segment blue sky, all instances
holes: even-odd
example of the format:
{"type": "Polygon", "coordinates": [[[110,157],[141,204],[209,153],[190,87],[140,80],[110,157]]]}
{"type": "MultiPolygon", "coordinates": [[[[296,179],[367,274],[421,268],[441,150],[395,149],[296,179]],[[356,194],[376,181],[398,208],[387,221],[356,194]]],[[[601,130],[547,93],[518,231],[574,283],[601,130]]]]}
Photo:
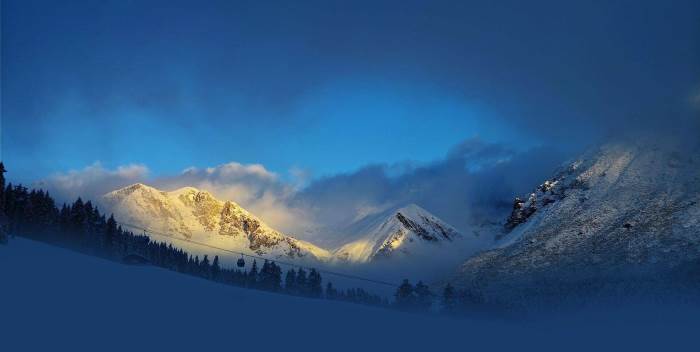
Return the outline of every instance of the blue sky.
{"type": "Polygon", "coordinates": [[[570,4],[510,1],[479,4],[464,1],[278,2],[240,1],[74,1],[67,3],[28,0],[2,2],[2,156],[13,173],[11,178],[30,182],[56,172],[82,168],[97,161],[110,168],[133,163],[146,164],[154,175],[170,175],[190,166],[205,167],[229,162],[258,163],[284,176],[292,168],[302,168],[317,177],[355,170],[369,164],[410,161],[427,162],[443,157],[451,147],[477,134],[484,140],[522,149],[546,143],[564,149],[582,146],[622,128],[692,122],[682,102],[700,85],[699,6],[695,1],[570,4]]]}

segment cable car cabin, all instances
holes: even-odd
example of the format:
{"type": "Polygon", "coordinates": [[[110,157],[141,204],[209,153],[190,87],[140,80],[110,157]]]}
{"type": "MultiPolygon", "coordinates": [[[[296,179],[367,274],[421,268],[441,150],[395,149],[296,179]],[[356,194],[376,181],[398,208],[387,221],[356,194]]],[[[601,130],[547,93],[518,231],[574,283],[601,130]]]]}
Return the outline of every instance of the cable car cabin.
{"type": "Polygon", "coordinates": [[[237,262],[237,267],[241,268],[245,266],[245,262],[243,258],[239,258],[237,262]]]}
{"type": "Polygon", "coordinates": [[[124,257],[123,257],[122,261],[124,264],[131,265],[149,265],[150,261],[144,257],[140,255],[136,254],[129,254],[124,257]]]}

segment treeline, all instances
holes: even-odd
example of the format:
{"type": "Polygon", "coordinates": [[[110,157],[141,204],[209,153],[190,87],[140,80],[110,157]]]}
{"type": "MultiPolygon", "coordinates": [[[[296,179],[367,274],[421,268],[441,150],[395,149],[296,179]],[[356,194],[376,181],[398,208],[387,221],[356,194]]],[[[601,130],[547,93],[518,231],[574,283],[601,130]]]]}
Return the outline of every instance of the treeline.
{"type": "Polygon", "coordinates": [[[255,259],[247,270],[221,267],[218,255],[213,258],[194,256],[169,244],[153,241],[148,236],[135,234],[122,228],[112,215],[108,217],[89,201],[84,201],[80,198],[71,204],[63,204],[59,208],[48,192],[11,184],[5,185],[5,166],[0,162],[0,242],[6,242],[8,234],[25,237],[120,262],[136,257],[156,266],[226,284],[313,298],[323,298],[363,304],[389,306],[388,300],[359,288],[343,290],[337,289],[328,281],[324,287],[322,276],[317,269],[289,269],[284,275],[281,267],[273,261],[265,260],[260,267],[255,259]]]}
{"type": "Polygon", "coordinates": [[[491,308],[486,309],[487,304],[482,294],[476,291],[467,289],[457,290],[449,284],[445,286],[440,296],[434,293],[430,290],[429,286],[420,281],[413,286],[408,280],[404,280],[397,290],[395,296],[394,307],[400,310],[418,312],[438,311],[445,314],[454,315],[472,315],[477,312],[491,310],[491,308]]]}
{"type": "Polygon", "coordinates": [[[80,198],[71,204],[62,204],[59,208],[48,192],[11,184],[5,185],[5,167],[0,161],[0,243],[6,243],[8,234],[21,236],[116,261],[123,262],[133,258],[138,258],[153,265],[174,271],[230,285],[313,298],[319,298],[393,308],[416,312],[438,311],[456,313],[471,311],[483,301],[480,296],[466,291],[455,291],[449,284],[444,290],[441,298],[436,296],[422,281],[413,286],[407,279],[397,288],[393,303],[384,297],[370,293],[362,288],[338,289],[330,282],[323,283],[323,278],[317,269],[291,268],[284,272],[276,262],[266,260],[260,265],[254,259],[248,269],[228,268],[222,266],[217,255],[212,260],[206,254],[201,258],[165,243],[151,240],[148,236],[135,234],[122,228],[112,215],[108,217],[89,201],[84,201],[80,198]]]}

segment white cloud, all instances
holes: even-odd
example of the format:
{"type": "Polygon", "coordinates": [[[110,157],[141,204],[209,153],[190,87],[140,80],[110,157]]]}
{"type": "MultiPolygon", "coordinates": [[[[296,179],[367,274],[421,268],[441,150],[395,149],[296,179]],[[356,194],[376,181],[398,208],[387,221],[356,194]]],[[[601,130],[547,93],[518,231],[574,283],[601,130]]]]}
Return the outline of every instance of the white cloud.
{"type": "Polygon", "coordinates": [[[291,192],[290,187],[278,181],[278,176],[261,165],[257,164],[248,165],[232,162],[213,167],[201,168],[193,167],[186,169],[178,175],[159,178],[153,181],[154,186],[167,190],[188,186],[203,189],[211,192],[217,197],[228,200],[232,200],[244,206],[249,205],[259,199],[264,198],[266,193],[271,193],[280,198],[291,192]]]}
{"type": "Polygon", "coordinates": [[[388,165],[372,165],[352,172],[311,180],[308,172],[302,169],[291,169],[289,178],[282,177],[259,164],[242,164],[234,162],[203,168],[190,167],[176,175],[153,178],[148,176],[148,168],[142,165],[129,165],[110,170],[97,163],[83,169],[53,175],[42,182],[42,187],[47,188],[62,201],[70,201],[81,195],[84,199],[97,199],[105,193],[139,181],[167,191],[187,186],[209,191],[219,199],[235,201],[277,230],[319,243],[341,234],[321,229],[337,230],[352,221],[392,206],[416,203],[460,229],[465,228],[474,219],[491,216],[494,211],[501,211],[504,203],[507,209],[511,197],[525,191],[541,180],[562,158],[552,151],[536,150],[524,153],[516,153],[501,146],[474,139],[458,144],[442,159],[423,165],[403,165],[399,168],[388,165]]]}
{"type": "Polygon", "coordinates": [[[152,182],[155,187],[166,190],[172,190],[182,187],[189,186],[209,191],[218,198],[224,200],[231,200],[239,204],[260,218],[271,226],[285,232],[293,234],[302,233],[310,224],[307,220],[306,211],[291,205],[296,189],[295,185],[281,181],[277,174],[266,169],[263,165],[257,164],[246,165],[234,162],[213,167],[201,168],[192,167],[184,170],[181,174],[157,179],[152,182]]]}
{"type": "Polygon", "coordinates": [[[149,171],[146,166],[138,164],[132,164],[118,167],[112,170],[103,167],[100,162],[96,162],[80,170],[71,170],[67,172],[54,174],[43,180],[36,183],[35,186],[49,190],[58,201],[63,202],[69,202],[74,200],[78,197],[95,200],[103,194],[115,189],[120,188],[138,182],[142,182],[147,179],[149,171]]]}
{"type": "Polygon", "coordinates": [[[115,169],[105,168],[99,161],[95,163],[82,169],[53,174],[34,185],[47,190],[60,202],[71,202],[78,197],[96,202],[106,193],[138,182],[142,182],[167,191],[187,186],[209,191],[218,198],[224,200],[231,200],[239,204],[273,227],[290,234],[301,233],[310,226],[305,211],[290,205],[296,191],[295,184],[282,182],[277,174],[266,169],[263,165],[257,164],[246,165],[234,162],[206,168],[189,168],[177,175],[150,179],[147,166],[136,164],[120,166],[115,169]]]}

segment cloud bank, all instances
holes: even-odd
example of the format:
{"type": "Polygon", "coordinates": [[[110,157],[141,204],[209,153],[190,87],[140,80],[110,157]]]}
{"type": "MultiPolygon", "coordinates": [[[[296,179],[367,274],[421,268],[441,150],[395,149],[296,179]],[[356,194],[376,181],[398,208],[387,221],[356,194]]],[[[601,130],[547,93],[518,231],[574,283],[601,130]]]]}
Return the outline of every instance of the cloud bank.
{"type": "MultiPolygon", "coordinates": [[[[263,165],[257,164],[244,165],[234,162],[206,168],[188,168],[176,175],[161,177],[150,177],[148,169],[145,165],[130,165],[109,169],[98,162],[79,170],[72,170],[62,173],[57,173],[35,183],[34,186],[46,189],[60,202],[71,202],[79,197],[99,203],[101,196],[109,192],[139,182],[167,191],[187,186],[209,191],[221,200],[233,200],[274,227],[289,233],[298,233],[313,226],[304,219],[310,218],[304,214],[304,209],[296,208],[291,205],[296,189],[294,180],[288,183],[280,180],[278,175],[266,169],[263,165]]],[[[297,169],[293,171],[297,174],[302,175],[297,169]]]]}
{"type": "Polygon", "coordinates": [[[500,144],[488,143],[473,137],[453,147],[442,158],[426,164],[410,163],[368,165],[352,172],[313,179],[304,187],[299,187],[310,175],[298,169],[290,170],[291,180],[284,179],[259,164],[244,164],[233,162],[206,168],[188,168],[179,174],[162,177],[150,177],[147,166],[129,165],[110,170],[97,163],[83,169],[52,175],[36,185],[48,189],[61,201],[70,201],[80,196],[86,199],[98,199],[105,193],[140,181],[163,190],[173,190],[187,185],[212,192],[219,199],[235,201],[274,227],[302,238],[330,243],[341,233],[340,229],[358,219],[391,207],[414,203],[418,204],[462,230],[475,223],[500,219],[509,208],[512,196],[526,192],[548,175],[564,159],[564,155],[551,148],[541,147],[524,151],[518,151],[500,144]]]}
{"type": "Polygon", "coordinates": [[[54,174],[40,181],[36,182],[35,186],[49,190],[58,201],[69,202],[74,200],[79,197],[88,200],[97,200],[100,196],[109,191],[131,184],[138,182],[145,182],[148,178],[149,170],[145,165],[133,164],[118,167],[112,170],[105,168],[100,162],[96,162],[80,170],[71,170],[67,172],[54,174]]]}
{"type": "MultiPolygon", "coordinates": [[[[188,168],[178,175],[156,179],[152,182],[155,187],[166,190],[176,189],[181,187],[190,186],[212,192],[217,198],[234,201],[261,218],[270,225],[288,233],[299,233],[311,226],[305,213],[305,209],[294,207],[291,202],[297,190],[293,182],[288,183],[280,180],[278,175],[266,169],[263,165],[257,164],[244,165],[236,162],[229,163],[207,168],[188,168]]],[[[298,175],[299,171],[294,169],[292,173],[298,175]]]]}
{"type": "Polygon", "coordinates": [[[337,228],[364,215],[396,206],[412,203],[418,204],[461,230],[468,228],[470,224],[499,219],[510,208],[513,196],[526,192],[549,175],[556,166],[564,160],[564,154],[549,148],[542,147],[523,152],[514,150],[498,144],[486,143],[478,139],[469,139],[453,147],[444,158],[424,165],[371,165],[351,173],[318,179],[295,195],[294,201],[303,205],[314,218],[314,222],[327,224],[337,228]]]}

